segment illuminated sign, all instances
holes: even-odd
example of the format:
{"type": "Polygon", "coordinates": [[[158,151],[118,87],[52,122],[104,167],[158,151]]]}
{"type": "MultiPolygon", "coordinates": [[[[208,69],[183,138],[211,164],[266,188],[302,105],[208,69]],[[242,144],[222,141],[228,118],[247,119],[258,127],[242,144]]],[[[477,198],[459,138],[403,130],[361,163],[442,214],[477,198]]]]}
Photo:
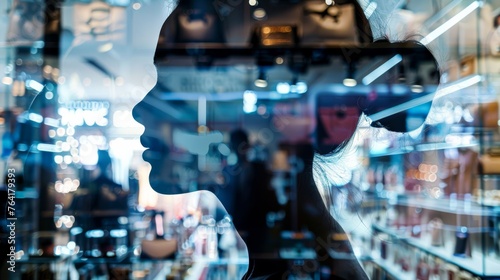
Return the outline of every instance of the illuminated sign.
{"type": "Polygon", "coordinates": [[[58,109],[58,113],[61,117],[61,125],[66,125],[74,127],[79,126],[97,126],[104,127],[109,124],[109,115],[110,102],[106,101],[89,101],[85,100],[83,101],[72,101],[64,104],[58,109]]]}

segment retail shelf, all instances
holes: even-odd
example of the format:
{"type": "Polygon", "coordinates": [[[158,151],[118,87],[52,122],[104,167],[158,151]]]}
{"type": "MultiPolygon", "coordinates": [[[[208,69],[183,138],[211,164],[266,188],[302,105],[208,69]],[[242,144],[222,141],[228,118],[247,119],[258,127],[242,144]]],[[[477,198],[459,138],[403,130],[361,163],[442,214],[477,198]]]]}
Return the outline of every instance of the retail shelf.
{"type": "Polygon", "coordinates": [[[379,258],[370,258],[369,261],[372,262],[381,268],[393,278],[395,279],[404,280],[411,280],[415,279],[415,273],[410,273],[412,272],[405,271],[396,266],[392,263],[390,261],[379,258]]]}
{"type": "Polygon", "coordinates": [[[493,216],[498,215],[498,211],[492,207],[479,204],[473,201],[455,200],[447,198],[438,199],[423,197],[402,196],[398,198],[396,204],[398,205],[414,207],[419,207],[423,208],[447,213],[451,213],[459,215],[470,215],[489,216],[493,216]]]}
{"type": "Polygon", "coordinates": [[[375,230],[389,235],[428,254],[432,255],[458,267],[461,269],[480,277],[500,277],[500,261],[498,258],[486,256],[484,255],[480,258],[467,257],[467,258],[450,255],[452,253],[445,247],[434,247],[420,239],[402,236],[397,232],[391,229],[390,229],[376,225],[371,225],[375,230]]]}
{"type": "MultiPolygon", "coordinates": [[[[189,273],[183,277],[186,280],[193,280],[206,279],[206,274],[211,267],[222,267],[226,268],[227,272],[226,277],[219,275],[221,278],[216,279],[226,279],[228,274],[232,273],[239,274],[242,270],[246,271],[248,267],[248,259],[239,258],[228,260],[230,259],[220,259],[216,260],[203,258],[197,258],[189,269],[189,273]]],[[[171,265],[167,265],[162,268],[154,279],[157,280],[163,279],[167,279],[167,277],[172,270],[171,265]]],[[[230,276],[228,279],[232,279],[230,276]]]]}
{"type": "Polygon", "coordinates": [[[426,143],[404,146],[406,147],[391,148],[380,152],[370,153],[370,157],[379,157],[405,154],[413,152],[418,152],[431,151],[448,149],[459,148],[474,147],[478,145],[477,143],[457,144],[453,144],[442,142],[436,143],[426,143]]]}

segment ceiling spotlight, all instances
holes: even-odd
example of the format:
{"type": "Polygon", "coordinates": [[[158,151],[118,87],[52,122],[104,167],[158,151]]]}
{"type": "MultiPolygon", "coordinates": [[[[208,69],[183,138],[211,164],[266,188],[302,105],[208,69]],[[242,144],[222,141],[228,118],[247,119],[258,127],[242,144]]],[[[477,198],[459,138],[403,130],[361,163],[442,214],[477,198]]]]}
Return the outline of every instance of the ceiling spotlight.
{"type": "Polygon", "coordinates": [[[410,91],[414,93],[422,93],[424,91],[423,82],[421,77],[417,77],[414,84],[412,85],[411,86],[410,91]]]}
{"type": "Polygon", "coordinates": [[[259,20],[261,20],[265,18],[266,16],[267,15],[265,10],[261,8],[256,9],[253,13],[253,15],[254,19],[259,20]]]}
{"type": "Polygon", "coordinates": [[[405,82],[406,84],[406,73],[405,68],[403,64],[400,64],[398,68],[398,83],[404,84],[405,82]]]}
{"type": "Polygon", "coordinates": [[[353,78],[345,78],[343,81],[343,85],[347,87],[355,87],[357,85],[357,81],[353,78]]]}
{"type": "Polygon", "coordinates": [[[411,87],[411,91],[414,93],[422,93],[424,90],[422,85],[412,85],[411,87]]]}
{"type": "Polygon", "coordinates": [[[266,86],[268,85],[265,73],[262,71],[260,71],[259,74],[258,78],[254,81],[254,85],[257,87],[262,88],[268,87],[266,86]]]}
{"type": "Polygon", "coordinates": [[[349,87],[353,87],[357,85],[357,82],[355,78],[354,79],[355,73],[354,63],[349,63],[348,65],[346,78],[343,81],[344,86],[349,87]]]}

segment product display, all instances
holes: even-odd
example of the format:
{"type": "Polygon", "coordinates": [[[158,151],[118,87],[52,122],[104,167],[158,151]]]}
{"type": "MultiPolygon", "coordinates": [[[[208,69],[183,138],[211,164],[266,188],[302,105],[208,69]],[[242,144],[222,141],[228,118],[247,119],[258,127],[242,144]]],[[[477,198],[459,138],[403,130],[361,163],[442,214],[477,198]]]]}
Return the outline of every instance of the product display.
{"type": "Polygon", "coordinates": [[[419,280],[429,280],[431,275],[431,268],[429,264],[428,265],[428,260],[425,256],[421,256],[419,261],[417,265],[416,274],[416,279],[419,280]]]}
{"type": "Polygon", "coordinates": [[[469,236],[468,229],[465,227],[461,227],[456,233],[455,238],[456,236],[455,247],[453,254],[455,256],[465,257],[470,256],[469,241],[469,236]]]}
{"type": "Polygon", "coordinates": [[[431,245],[439,247],[444,246],[444,241],[443,224],[442,220],[438,218],[435,218],[430,221],[428,225],[431,235],[431,245]]]}
{"type": "Polygon", "coordinates": [[[0,41],[1,97],[0,124],[1,145],[0,170],[4,179],[0,186],[1,215],[7,218],[0,228],[4,267],[0,279],[217,279],[240,280],[275,279],[471,280],[500,278],[500,47],[500,2],[489,0],[424,1],[294,0],[267,1],[201,0],[68,0],[64,1],[10,0],[0,2],[0,41]]]}

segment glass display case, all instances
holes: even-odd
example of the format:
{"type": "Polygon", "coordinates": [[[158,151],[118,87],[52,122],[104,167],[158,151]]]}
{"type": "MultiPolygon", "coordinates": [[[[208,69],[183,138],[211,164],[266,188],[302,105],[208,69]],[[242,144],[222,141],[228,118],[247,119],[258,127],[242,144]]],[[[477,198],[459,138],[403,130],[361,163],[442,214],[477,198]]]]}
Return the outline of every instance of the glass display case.
{"type": "Polygon", "coordinates": [[[443,52],[441,84],[433,99],[432,107],[426,122],[416,134],[403,135],[383,134],[361,141],[363,164],[360,172],[363,179],[359,184],[370,202],[360,206],[369,208],[363,212],[369,235],[355,237],[360,242],[362,251],[374,279],[492,279],[498,277],[500,272],[495,264],[499,262],[499,211],[497,198],[498,184],[494,169],[495,151],[498,139],[498,90],[496,84],[496,71],[490,66],[496,64],[497,58],[491,46],[491,38],[496,36],[496,25],[492,25],[499,5],[494,1],[442,1],[440,10],[422,23],[430,32],[421,42],[425,42],[436,33],[441,34],[428,46],[439,45],[435,53],[443,52]]]}

